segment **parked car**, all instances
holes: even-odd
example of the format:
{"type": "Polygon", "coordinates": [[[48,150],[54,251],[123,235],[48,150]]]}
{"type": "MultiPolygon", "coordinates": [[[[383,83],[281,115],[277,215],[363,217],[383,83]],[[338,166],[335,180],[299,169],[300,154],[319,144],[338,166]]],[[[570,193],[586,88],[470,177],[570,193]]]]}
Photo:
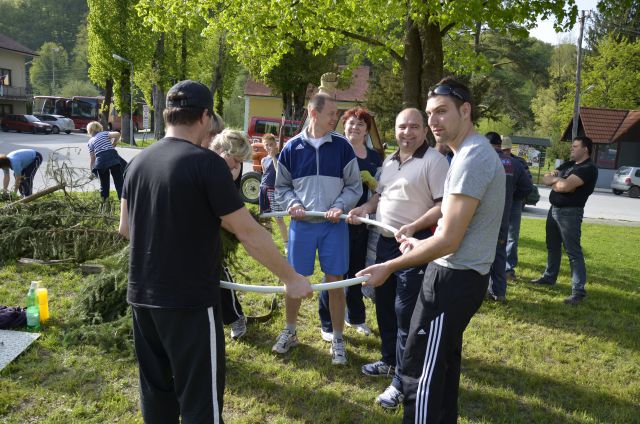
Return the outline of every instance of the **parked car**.
{"type": "Polygon", "coordinates": [[[50,134],[52,131],[52,126],[49,124],[41,121],[33,115],[23,115],[7,115],[2,119],[2,123],[0,125],[2,131],[6,132],[10,130],[13,130],[17,132],[25,132],[50,134]]]}
{"type": "Polygon", "coordinates": [[[52,126],[52,133],[57,134],[63,131],[67,134],[76,129],[73,120],[62,115],[48,114],[34,114],[40,121],[48,123],[52,126]]]}
{"type": "MultiPolygon", "coordinates": [[[[257,204],[262,171],[261,161],[267,154],[265,149],[261,140],[263,135],[268,134],[272,134],[278,137],[282,120],[277,118],[263,117],[252,117],[247,131],[252,143],[252,153],[253,171],[243,174],[241,181],[240,191],[240,195],[243,201],[257,204]]],[[[297,133],[301,122],[292,120],[286,120],[283,130],[283,140],[286,142],[297,133]]]]}
{"type": "Polygon", "coordinates": [[[611,183],[611,188],[614,194],[620,195],[624,192],[628,192],[629,197],[636,198],[640,197],[640,167],[622,166],[615,173],[611,183]]]}

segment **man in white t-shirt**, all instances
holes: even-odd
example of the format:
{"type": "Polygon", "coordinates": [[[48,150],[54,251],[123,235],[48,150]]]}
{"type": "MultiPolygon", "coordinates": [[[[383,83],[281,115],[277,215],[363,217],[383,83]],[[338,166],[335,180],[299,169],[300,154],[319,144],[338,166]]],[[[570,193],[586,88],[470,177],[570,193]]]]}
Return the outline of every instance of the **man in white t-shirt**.
{"type": "MultiPolygon", "coordinates": [[[[428,146],[426,139],[428,130],[426,116],[418,109],[409,108],[400,112],[396,118],[395,133],[399,150],[385,159],[376,192],[366,203],[351,211],[350,216],[363,216],[375,212],[377,220],[398,229],[396,234],[382,233],[378,241],[376,252],[376,262],[385,262],[401,255],[400,248],[401,237],[414,237],[421,240],[432,235],[431,230],[436,224],[441,215],[440,207],[444,190],[444,182],[449,167],[446,158],[435,149],[428,146]]],[[[385,391],[377,397],[377,404],[389,409],[396,409],[403,400],[403,390],[401,378],[403,353],[412,313],[419,293],[426,266],[425,262],[418,266],[402,268],[391,274],[385,284],[375,289],[376,314],[381,340],[381,360],[362,366],[362,373],[371,376],[393,376],[392,381],[385,391]]]]}

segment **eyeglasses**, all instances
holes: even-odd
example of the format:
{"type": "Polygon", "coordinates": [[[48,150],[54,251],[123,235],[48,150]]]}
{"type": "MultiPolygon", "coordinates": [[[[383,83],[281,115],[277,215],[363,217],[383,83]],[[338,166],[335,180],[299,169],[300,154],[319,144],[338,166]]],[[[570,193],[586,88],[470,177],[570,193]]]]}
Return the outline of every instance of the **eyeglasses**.
{"type": "Polygon", "coordinates": [[[470,102],[470,96],[466,91],[446,85],[435,85],[428,93],[429,98],[436,95],[440,95],[453,96],[464,102],[470,102]]]}

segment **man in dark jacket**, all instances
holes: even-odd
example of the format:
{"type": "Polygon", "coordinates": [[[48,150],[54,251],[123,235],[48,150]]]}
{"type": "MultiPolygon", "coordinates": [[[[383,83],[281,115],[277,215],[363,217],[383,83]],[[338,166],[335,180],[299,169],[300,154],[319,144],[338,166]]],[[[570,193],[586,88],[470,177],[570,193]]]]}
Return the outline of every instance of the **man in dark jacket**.
{"type": "Polygon", "coordinates": [[[500,227],[495,258],[491,270],[491,275],[488,293],[488,298],[495,301],[504,302],[506,299],[506,245],[512,205],[515,198],[524,198],[532,189],[532,184],[520,162],[503,153],[501,149],[502,141],[500,135],[494,132],[488,132],[485,136],[488,138],[492,146],[496,151],[501,161],[505,171],[506,179],[505,202],[502,219],[500,227]]]}

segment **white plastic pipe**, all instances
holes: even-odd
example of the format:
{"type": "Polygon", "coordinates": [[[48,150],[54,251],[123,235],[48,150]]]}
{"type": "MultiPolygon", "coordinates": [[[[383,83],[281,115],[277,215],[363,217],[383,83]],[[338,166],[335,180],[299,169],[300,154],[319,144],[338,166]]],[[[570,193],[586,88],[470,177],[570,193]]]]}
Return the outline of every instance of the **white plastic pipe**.
{"type": "MultiPolygon", "coordinates": [[[[358,217],[360,221],[364,224],[375,226],[383,229],[391,233],[391,234],[395,234],[398,230],[391,226],[368,218],[358,217]]],[[[289,216],[289,213],[285,211],[275,212],[265,213],[260,215],[261,218],[282,217],[289,216]]],[[[311,211],[305,211],[305,216],[325,218],[325,212],[311,211]]],[[[348,215],[342,214],[339,218],[343,220],[347,219],[348,215]]]]}
{"type": "MultiPolygon", "coordinates": [[[[223,288],[242,291],[261,293],[285,293],[285,286],[267,286],[249,285],[233,283],[225,281],[220,281],[220,287],[223,288]]],[[[365,277],[360,277],[332,282],[326,283],[312,284],[312,291],[320,291],[348,287],[368,280],[370,276],[363,276],[365,277]]]]}
{"type": "MultiPolygon", "coordinates": [[[[233,290],[261,293],[285,293],[285,286],[265,286],[238,284],[225,281],[220,281],[220,287],[233,290]]],[[[364,276],[355,278],[326,283],[312,284],[312,291],[320,291],[348,287],[368,280],[370,276],[364,276]]],[[[393,234],[398,231],[394,227],[366,218],[358,217],[363,224],[372,225],[383,229],[393,234]]],[[[261,214],[260,217],[265,218],[289,216],[288,212],[273,212],[261,214]]],[[[305,211],[305,216],[325,218],[325,212],[311,211],[305,211]]],[[[342,214],[339,218],[343,220],[347,219],[348,215],[342,214]]]]}

